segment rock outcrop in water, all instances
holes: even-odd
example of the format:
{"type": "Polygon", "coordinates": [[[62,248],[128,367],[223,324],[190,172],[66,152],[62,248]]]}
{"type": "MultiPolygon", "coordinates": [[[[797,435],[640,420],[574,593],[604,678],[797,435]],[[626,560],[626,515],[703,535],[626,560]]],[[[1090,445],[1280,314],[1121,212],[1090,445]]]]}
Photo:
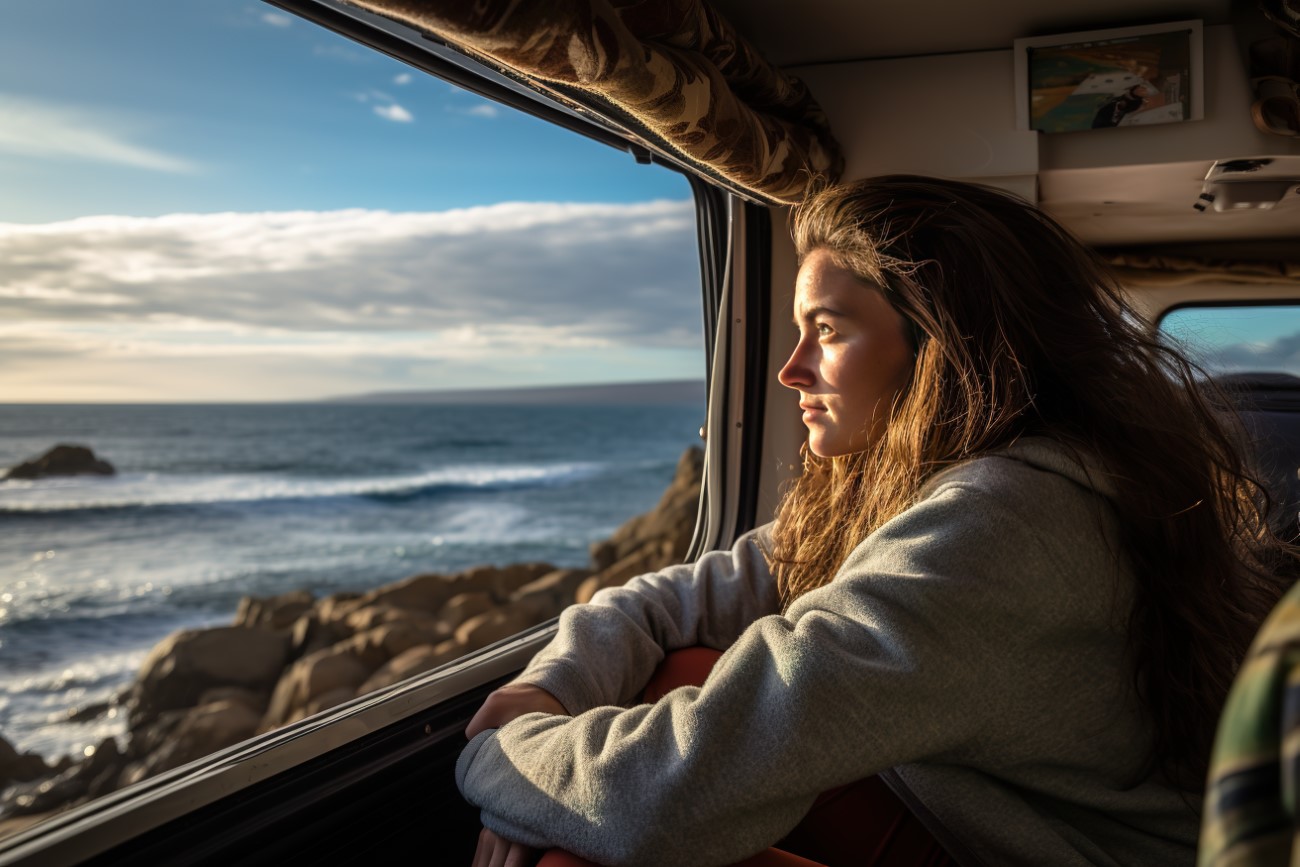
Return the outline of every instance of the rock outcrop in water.
{"type": "MultiPolygon", "coordinates": [[[[34,754],[21,755],[0,739],[0,837],[40,817],[107,793],[431,669],[556,616],[566,606],[638,574],[683,561],[693,534],[702,474],[702,451],[692,446],[680,458],[674,478],[654,509],[625,523],[610,538],[591,546],[591,568],[567,569],[540,563],[477,567],[453,574],[425,573],[363,593],[339,593],[319,598],[304,590],[242,600],[230,626],[176,632],[153,648],[132,686],[113,704],[95,710],[127,714],[128,730],[123,743],[108,737],[86,757],[64,758],[52,765],[34,754]]],[[[83,708],[69,717],[86,718],[94,712],[83,708]]]]}
{"type": "Polygon", "coordinates": [[[1,478],[6,479],[32,480],[53,476],[88,475],[114,475],[116,471],[114,467],[106,461],[97,458],[91,449],[78,445],[59,444],[38,457],[14,466],[1,478]]]}

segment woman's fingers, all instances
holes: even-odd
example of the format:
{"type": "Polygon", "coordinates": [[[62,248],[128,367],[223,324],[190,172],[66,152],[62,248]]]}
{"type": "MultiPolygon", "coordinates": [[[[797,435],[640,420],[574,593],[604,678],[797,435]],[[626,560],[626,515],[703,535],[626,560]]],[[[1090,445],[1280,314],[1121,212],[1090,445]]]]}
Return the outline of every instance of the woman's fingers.
{"type": "Polygon", "coordinates": [[[486,828],[482,828],[480,832],[474,856],[471,867],[488,867],[495,844],[496,835],[486,828]]]}
{"type": "Polygon", "coordinates": [[[537,860],[538,853],[532,848],[521,844],[515,843],[511,845],[505,863],[504,867],[533,867],[537,860]]]}
{"type": "Polygon", "coordinates": [[[533,867],[538,857],[538,852],[534,848],[510,842],[484,827],[480,833],[472,867],[533,867]]]}
{"type": "Polygon", "coordinates": [[[508,684],[490,694],[467,726],[466,736],[471,739],[484,730],[499,727],[523,714],[534,712],[567,715],[567,710],[554,696],[541,687],[525,684],[512,685],[508,684]]]}

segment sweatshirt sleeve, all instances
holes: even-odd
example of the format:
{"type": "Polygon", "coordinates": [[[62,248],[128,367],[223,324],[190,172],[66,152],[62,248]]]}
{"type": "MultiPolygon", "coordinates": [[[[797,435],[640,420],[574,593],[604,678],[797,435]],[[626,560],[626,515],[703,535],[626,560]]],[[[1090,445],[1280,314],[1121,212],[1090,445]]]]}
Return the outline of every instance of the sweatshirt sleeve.
{"type": "Polygon", "coordinates": [[[779,598],[760,546],[768,528],[762,527],[741,536],[729,551],[709,552],[695,562],[635,577],[622,586],[598,591],[588,604],[571,606],[561,613],[556,638],[534,657],[515,682],[545,687],[572,715],[603,705],[626,705],[637,697],[667,652],[692,645],[722,650],[730,646],[745,629],[759,617],[779,610],[779,598]]]}
{"type": "MultiPolygon", "coordinates": [[[[909,761],[948,761],[996,724],[1002,684],[1018,690],[1017,660],[1036,637],[1021,608],[1029,595],[1053,592],[1033,577],[1036,558],[1045,556],[1033,530],[995,500],[960,485],[950,485],[898,517],[857,548],[831,583],[800,598],[785,615],[758,618],[723,655],[702,687],[678,688],[653,705],[598,707],[571,718],[529,713],[470,742],[457,767],[457,782],[468,801],[481,807],[483,824],[507,838],[535,846],[559,846],[603,864],[732,864],[769,846],[795,826],[819,793],[909,761]],[[992,685],[980,674],[1001,671],[992,685]],[[999,569],[1014,560],[1028,568],[999,569]]],[[[673,634],[671,644],[699,637],[673,634]]],[[[649,616],[647,634],[662,628],[649,616]]]]}

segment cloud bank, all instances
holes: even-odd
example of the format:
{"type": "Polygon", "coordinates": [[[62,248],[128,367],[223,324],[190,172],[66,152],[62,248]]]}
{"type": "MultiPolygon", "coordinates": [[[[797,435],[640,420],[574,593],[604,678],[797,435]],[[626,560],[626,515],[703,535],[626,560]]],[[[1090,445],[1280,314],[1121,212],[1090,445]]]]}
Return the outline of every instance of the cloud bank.
{"type": "Polygon", "coordinates": [[[693,208],[689,202],[659,201],[634,204],[511,203],[442,212],[400,213],[356,209],[330,212],[179,214],[153,218],[99,216],[42,225],[0,225],[0,400],[182,399],[187,368],[210,389],[220,379],[250,397],[326,396],[359,389],[483,387],[524,383],[671,378],[694,375],[702,349],[693,208]],[[136,376],[134,391],[123,380],[136,376]]]}

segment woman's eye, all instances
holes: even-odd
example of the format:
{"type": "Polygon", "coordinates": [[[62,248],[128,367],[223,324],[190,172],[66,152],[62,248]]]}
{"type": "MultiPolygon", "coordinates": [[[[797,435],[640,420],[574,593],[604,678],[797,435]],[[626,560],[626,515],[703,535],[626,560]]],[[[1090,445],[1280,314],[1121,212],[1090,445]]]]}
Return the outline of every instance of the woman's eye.
{"type": "Polygon", "coordinates": [[[815,327],[819,336],[828,336],[834,333],[833,329],[828,325],[824,323],[818,323],[815,327]]]}

